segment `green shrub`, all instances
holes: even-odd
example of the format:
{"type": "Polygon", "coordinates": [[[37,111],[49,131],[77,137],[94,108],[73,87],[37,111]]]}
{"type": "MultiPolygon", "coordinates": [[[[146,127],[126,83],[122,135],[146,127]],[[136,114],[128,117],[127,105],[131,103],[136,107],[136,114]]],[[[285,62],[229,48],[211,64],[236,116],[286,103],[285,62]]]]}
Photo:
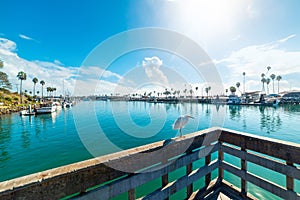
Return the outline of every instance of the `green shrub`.
{"type": "Polygon", "coordinates": [[[12,98],[7,96],[4,98],[5,100],[11,102],[12,100],[12,98]]]}

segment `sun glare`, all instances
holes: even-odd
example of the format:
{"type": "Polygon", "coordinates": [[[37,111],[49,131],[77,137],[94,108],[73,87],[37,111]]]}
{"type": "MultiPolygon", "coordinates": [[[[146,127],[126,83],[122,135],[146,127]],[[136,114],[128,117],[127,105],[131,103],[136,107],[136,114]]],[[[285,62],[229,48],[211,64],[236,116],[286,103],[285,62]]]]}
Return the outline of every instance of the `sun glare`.
{"type": "Polygon", "coordinates": [[[232,0],[227,1],[221,0],[212,0],[208,1],[196,0],[192,0],[188,1],[176,1],[176,18],[173,19],[173,23],[176,23],[184,29],[190,31],[198,32],[202,35],[206,36],[206,38],[218,35],[232,31],[239,20],[239,16],[242,12],[242,1],[232,0]]]}

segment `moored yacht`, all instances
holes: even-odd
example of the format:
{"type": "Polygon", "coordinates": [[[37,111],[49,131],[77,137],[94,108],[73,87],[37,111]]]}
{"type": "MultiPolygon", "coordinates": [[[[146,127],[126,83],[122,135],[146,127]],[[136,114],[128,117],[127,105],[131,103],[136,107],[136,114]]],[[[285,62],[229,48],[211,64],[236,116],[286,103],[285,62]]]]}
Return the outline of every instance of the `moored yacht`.
{"type": "Polygon", "coordinates": [[[49,102],[51,103],[46,103],[40,104],[40,107],[35,109],[36,114],[43,114],[52,113],[56,111],[57,109],[57,107],[55,103],[49,102]]]}

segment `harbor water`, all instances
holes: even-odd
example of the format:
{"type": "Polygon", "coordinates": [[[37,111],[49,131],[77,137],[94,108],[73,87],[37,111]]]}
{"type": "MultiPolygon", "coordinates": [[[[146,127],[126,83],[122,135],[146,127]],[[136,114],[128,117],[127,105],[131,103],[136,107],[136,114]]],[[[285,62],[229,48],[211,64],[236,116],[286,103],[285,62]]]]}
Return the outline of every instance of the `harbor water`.
{"type": "MultiPolygon", "coordinates": [[[[3,181],[33,173],[107,154],[142,145],[179,136],[179,130],[172,130],[172,125],[179,115],[189,114],[194,117],[182,130],[183,135],[214,126],[218,126],[235,130],[296,143],[300,143],[300,105],[288,105],[275,107],[221,105],[189,103],[166,104],[162,103],[133,102],[121,101],[84,101],[71,108],[62,110],[54,113],[34,116],[19,116],[18,113],[0,116],[0,181],[3,181]]],[[[250,192],[260,199],[274,199],[274,196],[249,184],[250,192]]],[[[279,184],[286,179],[275,174],[271,174],[267,178],[279,184]]],[[[249,169],[264,176],[265,171],[258,169],[250,163],[249,169]]],[[[234,164],[240,161],[224,157],[234,164]]],[[[296,182],[296,191],[300,192],[300,183],[296,182]]],[[[230,174],[224,174],[229,178],[234,179],[230,174]]],[[[239,179],[235,179],[236,182],[238,186],[239,179]]],[[[155,181],[149,184],[155,185],[155,181]]]]}

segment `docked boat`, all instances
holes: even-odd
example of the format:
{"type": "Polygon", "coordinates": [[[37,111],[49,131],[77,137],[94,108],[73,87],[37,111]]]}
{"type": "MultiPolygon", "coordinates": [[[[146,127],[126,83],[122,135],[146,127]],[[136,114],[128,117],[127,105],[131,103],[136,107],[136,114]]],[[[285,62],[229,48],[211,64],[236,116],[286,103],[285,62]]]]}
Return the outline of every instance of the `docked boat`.
{"type": "Polygon", "coordinates": [[[72,106],[72,102],[71,102],[66,101],[62,103],[62,107],[65,108],[70,108],[72,106]]]}
{"type": "Polygon", "coordinates": [[[267,106],[275,106],[275,107],[279,105],[280,101],[279,98],[275,97],[269,97],[271,98],[266,98],[265,103],[267,106]]]}
{"type": "Polygon", "coordinates": [[[20,116],[28,116],[35,115],[35,112],[32,110],[31,105],[29,105],[27,110],[24,110],[20,111],[20,116]]]}
{"type": "Polygon", "coordinates": [[[40,104],[40,108],[36,108],[35,110],[36,114],[43,114],[52,113],[56,111],[57,110],[57,106],[53,103],[43,103],[45,104],[40,104]]]}
{"type": "Polygon", "coordinates": [[[241,103],[241,99],[236,95],[229,95],[228,98],[227,104],[230,105],[239,105],[241,103]]]}
{"type": "Polygon", "coordinates": [[[55,107],[56,111],[58,111],[62,109],[62,104],[60,102],[56,101],[57,102],[53,102],[53,104],[55,107]]]}

